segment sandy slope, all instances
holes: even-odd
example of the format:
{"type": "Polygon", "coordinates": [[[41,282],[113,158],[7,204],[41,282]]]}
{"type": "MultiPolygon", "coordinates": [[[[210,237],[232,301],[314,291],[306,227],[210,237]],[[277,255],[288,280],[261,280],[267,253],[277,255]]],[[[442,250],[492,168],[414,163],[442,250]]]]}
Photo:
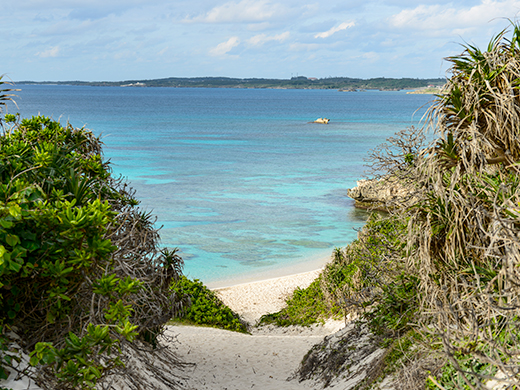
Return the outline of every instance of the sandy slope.
{"type": "MultiPolygon", "coordinates": [[[[170,326],[167,332],[177,336],[179,358],[196,364],[188,373],[187,387],[191,390],[235,390],[249,389],[282,390],[313,388],[314,383],[299,383],[295,380],[287,381],[297,368],[303,357],[314,344],[320,342],[324,336],[334,332],[343,325],[343,321],[332,321],[323,326],[307,328],[292,327],[288,328],[266,327],[252,330],[252,336],[210,328],[183,326],[170,326]]],[[[283,307],[285,297],[297,287],[306,287],[315,279],[319,271],[311,272],[258,282],[249,283],[217,290],[223,301],[250,323],[254,323],[264,314],[277,311],[283,307]]]]}
{"type": "Polygon", "coordinates": [[[189,378],[187,382],[189,390],[218,389],[236,390],[249,389],[293,389],[310,388],[295,381],[289,382],[285,381],[298,366],[301,359],[314,343],[321,341],[322,336],[274,335],[247,335],[215,329],[190,327],[174,327],[171,331],[178,334],[178,339],[181,343],[178,352],[185,361],[196,363],[195,367],[187,372],[189,378]]]}
{"type": "Polygon", "coordinates": [[[285,300],[297,287],[304,288],[308,287],[312,282],[320,274],[321,270],[313,271],[276,278],[248,283],[240,284],[235,286],[215,289],[222,301],[241,316],[245,320],[251,324],[255,324],[258,319],[264,314],[277,312],[285,306],[285,300]]]}

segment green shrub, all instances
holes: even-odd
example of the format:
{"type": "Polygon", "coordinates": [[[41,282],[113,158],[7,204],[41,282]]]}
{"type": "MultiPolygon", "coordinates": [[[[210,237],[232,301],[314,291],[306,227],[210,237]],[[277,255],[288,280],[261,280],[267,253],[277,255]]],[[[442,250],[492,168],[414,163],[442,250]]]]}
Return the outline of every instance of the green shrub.
{"type": "MultiPolygon", "coordinates": [[[[406,223],[399,219],[374,213],[370,217],[360,234],[360,238],[343,249],[335,248],[331,262],[327,264],[322,274],[308,287],[304,289],[296,289],[292,296],[286,301],[287,306],[279,312],[266,315],[261,318],[260,324],[274,323],[280,326],[299,325],[307,326],[329,317],[343,317],[352,311],[363,310],[377,302],[387,303],[394,299],[404,299],[400,291],[394,291],[391,286],[398,286],[392,283],[397,275],[401,275],[402,262],[386,263],[381,261],[392,252],[400,256],[404,255],[405,245],[406,223]]],[[[381,313],[381,320],[396,313],[399,318],[403,317],[403,301],[395,308],[396,312],[381,313]]]]}
{"type": "Polygon", "coordinates": [[[310,286],[304,289],[298,288],[294,291],[291,297],[286,300],[287,306],[279,312],[265,315],[261,317],[259,324],[275,324],[279,326],[286,326],[295,325],[308,326],[317,323],[325,318],[337,313],[339,308],[337,307],[331,309],[327,306],[320,283],[320,277],[312,282],[310,286]]]}
{"type": "Polygon", "coordinates": [[[5,376],[9,358],[2,351],[7,342],[8,329],[15,329],[31,355],[31,365],[44,365],[52,371],[62,387],[93,387],[99,379],[121,364],[121,345],[132,343],[137,337],[154,342],[162,327],[177,311],[182,303],[169,289],[172,280],[178,277],[183,260],[173,251],[157,249],[158,235],[148,214],[144,214],[135,207],[138,203],[122,181],[112,178],[108,164],[102,160],[100,141],[89,131],[66,126],[43,116],[20,120],[7,115],[3,124],[4,133],[0,138],[0,330],[0,376],[5,376]]]}
{"type": "MultiPolygon", "coordinates": [[[[455,368],[454,363],[448,362],[442,368],[440,374],[436,376],[435,381],[447,390],[455,390],[459,389],[468,390],[475,388],[479,384],[481,384],[482,378],[491,378],[498,372],[497,367],[491,364],[482,362],[469,356],[464,356],[461,354],[455,354],[454,359],[459,368],[455,368]]],[[[437,390],[438,386],[429,379],[427,379],[426,386],[427,389],[437,390]]]]}
{"type": "Polygon", "coordinates": [[[407,363],[406,359],[411,357],[415,354],[414,347],[419,337],[412,329],[405,334],[401,335],[403,337],[384,339],[382,346],[387,349],[387,351],[383,363],[383,376],[386,376],[395,372],[405,364],[407,363]]]}
{"type": "Polygon", "coordinates": [[[222,302],[215,293],[209,289],[201,282],[197,279],[191,280],[184,276],[172,284],[172,289],[176,294],[189,296],[191,304],[185,307],[180,317],[174,321],[185,322],[192,324],[212,326],[218,328],[240,332],[247,333],[247,327],[240,317],[222,302]]]}
{"type": "Polygon", "coordinates": [[[419,281],[418,277],[404,273],[397,276],[395,280],[382,287],[382,292],[377,304],[363,315],[368,322],[372,330],[377,334],[389,334],[398,335],[410,329],[410,323],[414,323],[414,318],[419,309],[419,301],[418,303],[419,292],[418,285],[419,281]]]}

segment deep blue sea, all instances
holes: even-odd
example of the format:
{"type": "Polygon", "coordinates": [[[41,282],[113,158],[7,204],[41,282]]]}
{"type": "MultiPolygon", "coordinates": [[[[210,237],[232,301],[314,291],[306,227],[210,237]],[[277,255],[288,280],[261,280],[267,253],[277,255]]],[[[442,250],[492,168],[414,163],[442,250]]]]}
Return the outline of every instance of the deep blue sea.
{"type": "Polygon", "coordinates": [[[111,160],[114,174],[125,176],[137,192],[142,207],[153,212],[158,218],[163,246],[179,247],[185,263],[185,274],[214,286],[229,284],[234,281],[278,276],[282,270],[305,271],[316,268],[317,260],[329,257],[335,247],[344,246],[355,239],[367,216],[364,211],[356,210],[345,192],[364,176],[364,159],[369,151],[399,130],[419,123],[431,96],[407,94],[403,92],[339,92],[335,90],[215,89],[93,87],[38,85],[17,85],[17,108],[10,104],[9,113],[20,112],[25,118],[39,113],[78,127],[84,126],[103,138],[105,157],[111,160]],[[319,117],[331,118],[329,125],[309,123],[319,117]]]}

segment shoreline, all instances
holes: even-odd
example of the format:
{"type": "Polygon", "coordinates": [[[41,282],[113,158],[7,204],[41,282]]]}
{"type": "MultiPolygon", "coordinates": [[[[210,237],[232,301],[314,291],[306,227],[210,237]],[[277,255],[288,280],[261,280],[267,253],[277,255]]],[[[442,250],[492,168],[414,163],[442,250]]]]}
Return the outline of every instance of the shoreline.
{"type": "Polygon", "coordinates": [[[325,268],[323,267],[315,269],[309,271],[305,271],[297,273],[285,275],[278,276],[274,276],[270,278],[257,280],[248,281],[244,281],[244,282],[231,285],[222,286],[216,287],[212,287],[211,290],[215,291],[219,291],[223,290],[243,287],[249,285],[253,285],[258,284],[258,285],[270,283],[280,281],[286,279],[291,279],[300,277],[304,277],[310,274],[319,274],[325,268]]]}
{"type": "Polygon", "coordinates": [[[230,308],[241,316],[242,319],[251,325],[256,325],[262,316],[266,314],[278,312],[286,306],[286,299],[290,297],[297,288],[307,288],[321,273],[323,268],[316,270],[246,283],[213,289],[221,300],[230,308]]]}
{"type": "Polygon", "coordinates": [[[320,271],[332,260],[333,249],[331,249],[328,255],[323,254],[318,256],[306,259],[294,264],[285,265],[279,268],[262,270],[255,269],[251,269],[249,273],[232,276],[228,278],[203,283],[208,287],[213,290],[228,288],[246,284],[263,282],[281,278],[294,276],[311,272],[320,271]]]}

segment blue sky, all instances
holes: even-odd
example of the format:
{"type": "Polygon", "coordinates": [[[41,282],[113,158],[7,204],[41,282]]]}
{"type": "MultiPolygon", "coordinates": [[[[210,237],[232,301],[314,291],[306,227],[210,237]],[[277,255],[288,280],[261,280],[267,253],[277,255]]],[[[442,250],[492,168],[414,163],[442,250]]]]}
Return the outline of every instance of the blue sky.
{"type": "Polygon", "coordinates": [[[368,78],[377,77],[402,77],[433,78],[446,76],[447,63],[442,58],[462,52],[460,44],[466,42],[485,47],[492,36],[509,26],[508,18],[513,19],[520,15],[520,0],[445,1],[436,0],[233,0],[2,0],[0,24],[2,56],[0,70],[13,80],[57,81],[62,80],[108,81],[173,77],[222,76],[245,78],[287,78],[298,75],[321,78],[331,76],[368,78]]]}

